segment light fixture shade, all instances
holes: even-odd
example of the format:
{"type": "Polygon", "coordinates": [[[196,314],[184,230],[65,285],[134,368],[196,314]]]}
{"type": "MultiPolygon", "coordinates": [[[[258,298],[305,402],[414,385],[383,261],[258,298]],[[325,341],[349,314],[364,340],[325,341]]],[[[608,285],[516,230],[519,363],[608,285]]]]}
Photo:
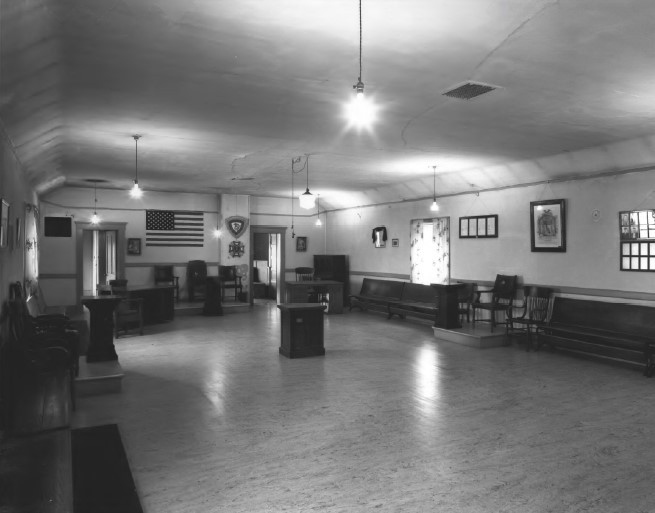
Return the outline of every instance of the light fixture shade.
{"type": "Polygon", "coordinates": [[[214,238],[220,238],[222,236],[222,232],[218,227],[216,228],[215,228],[213,232],[214,238]]]}
{"type": "Polygon", "coordinates": [[[317,219],[315,223],[315,226],[322,226],[323,223],[321,222],[320,217],[317,217],[317,219]]]}
{"type": "Polygon", "coordinates": [[[100,221],[99,217],[95,211],[91,218],[91,223],[95,225],[99,223],[100,221]]]}
{"type": "Polygon", "coordinates": [[[439,206],[436,201],[436,197],[433,201],[433,202],[430,207],[430,210],[435,212],[438,211],[439,211],[439,206]]]}
{"type": "Polygon", "coordinates": [[[299,196],[299,201],[300,207],[306,209],[310,209],[314,208],[315,204],[315,196],[311,194],[308,187],[305,192],[299,196]]]}

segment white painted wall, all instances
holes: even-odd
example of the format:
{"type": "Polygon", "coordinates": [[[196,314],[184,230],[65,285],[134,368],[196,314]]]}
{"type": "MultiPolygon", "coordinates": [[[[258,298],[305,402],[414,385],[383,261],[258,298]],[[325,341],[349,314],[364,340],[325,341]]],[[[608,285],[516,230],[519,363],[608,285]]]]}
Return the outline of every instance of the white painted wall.
{"type": "MultiPolygon", "coordinates": [[[[651,293],[655,291],[655,273],[619,271],[619,242],[618,211],[655,208],[655,172],[646,172],[482,193],[440,198],[440,216],[449,216],[451,220],[451,278],[491,282],[497,273],[517,274],[523,282],[543,285],[651,293]],[[563,253],[532,253],[530,239],[530,201],[566,198],[567,222],[567,251],[563,253]],[[495,239],[458,239],[458,217],[485,214],[499,214],[499,237],[495,239]],[[595,208],[601,211],[600,220],[594,221],[591,214],[595,208]]],[[[351,209],[329,213],[327,245],[330,254],[349,254],[352,288],[358,291],[363,274],[370,273],[409,275],[409,223],[412,218],[430,218],[429,200],[351,209]],[[382,224],[387,227],[389,240],[399,238],[400,247],[374,248],[371,238],[371,229],[382,224]]]]}
{"type": "MultiPolygon", "coordinates": [[[[208,262],[208,274],[216,276],[219,257],[219,243],[212,233],[218,222],[218,203],[216,194],[199,194],[146,192],[141,199],[131,199],[127,191],[97,189],[97,212],[103,222],[126,223],[126,238],[142,238],[142,254],[138,256],[125,255],[125,276],[130,284],[151,284],[154,280],[154,264],[173,264],[180,281],[181,295],[186,294],[186,263],[190,260],[204,260],[208,262]],[[145,242],[145,213],[147,209],[193,210],[205,212],[205,227],[204,248],[176,248],[146,247],[145,242]]],[[[72,238],[41,238],[41,251],[40,274],[46,277],[40,281],[48,290],[48,303],[54,305],[75,303],[74,286],[76,282],[75,275],[77,267],[75,248],[76,238],[74,233],[72,238]],[[65,286],[61,286],[66,275],[68,281],[65,286]],[[49,280],[57,280],[49,285],[49,280]]],[[[83,188],[63,187],[49,193],[41,199],[41,216],[71,216],[74,221],[89,221],[94,210],[94,188],[83,188]]]]}

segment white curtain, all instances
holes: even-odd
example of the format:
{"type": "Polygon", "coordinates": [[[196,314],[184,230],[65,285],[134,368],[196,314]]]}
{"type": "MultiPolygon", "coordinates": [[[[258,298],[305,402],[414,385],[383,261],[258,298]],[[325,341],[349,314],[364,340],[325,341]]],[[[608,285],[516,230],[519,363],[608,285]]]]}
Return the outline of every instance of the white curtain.
{"type": "Polygon", "coordinates": [[[442,218],[411,220],[410,225],[410,280],[414,283],[428,284],[432,283],[445,284],[449,283],[450,275],[449,244],[449,217],[442,218]]]}

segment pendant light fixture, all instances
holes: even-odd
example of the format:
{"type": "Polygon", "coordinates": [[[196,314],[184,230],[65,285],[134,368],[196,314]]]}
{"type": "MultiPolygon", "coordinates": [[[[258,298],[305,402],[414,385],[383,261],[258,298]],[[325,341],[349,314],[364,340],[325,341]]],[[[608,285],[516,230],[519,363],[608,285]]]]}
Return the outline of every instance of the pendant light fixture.
{"type": "Polygon", "coordinates": [[[307,155],[306,160],[307,184],[305,192],[299,196],[299,203],[301,208],[308,209],[312,209],[315,204],[315,199],[314,195],[310,192],[308,183],[309,183],[308,179],[309,171],[309,155],[307,155]]]}
{"type": "Polygon", "coordinates": [[[317,210],[317,218],[315,224],[315,225],[319,227],[322,226],[322,223],[320,219],[319,204],[320,194],[317,194],[316,204],[317,210]]]}
{"type": "Polygon", "coordinates": [[[140,189],[138,179],[138,141],[141,136],[139,135],[133,135],[135,142],[135,177],[132,188],[130,191],[130,196],[133,198],[140,198],[144,192],[140,189]]]}
{"type": "Polygon", "coordinates": [[[356,92],[356,99],[362,100],[364,96],[364,85],[362,81],[362,17],[362,7],[361,0],[359,0],[359,73],[358,77],[357,82],[353,87],[356,92]]]}
{"type": "Polygon", "coordinates": [[[430,205],[430,210],[434,212],[439,211],[439,206],[436,201],[436,166],[432,166],[433,168],[433,202],[431,206],[430,205]]]}
{"type": "Polygon", "coordinates": [[[94,180],[94,212],[91,218],[91,224],[96,225],[100,222],[100,218],[97,214],[97,180],[94,180]]]}
{"type": "Polygon", "coordinates": [[[364,84],[362,80],[362,43],[363,39],[362,32],[362,2],[359,0],[359,73],[357,79],[357,83],[352,86],[355,91],[355,97],[346,107],[346,117],[348,118],[350,125],[359,129],[363,128],[367,128],[374,122],[376,108],[370,99],[365,97],[364,92],[364,84]]]}

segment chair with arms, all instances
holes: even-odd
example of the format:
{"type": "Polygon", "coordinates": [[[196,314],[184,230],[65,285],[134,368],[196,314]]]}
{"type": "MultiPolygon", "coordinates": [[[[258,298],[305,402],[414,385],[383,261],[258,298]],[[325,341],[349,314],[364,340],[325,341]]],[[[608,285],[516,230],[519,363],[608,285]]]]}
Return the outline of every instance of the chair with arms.
{"type": "Polygon", "coordinates": [[[195,300],[196,293],[200,292],[204,296],[206,292],[207,265],[205,261],[201,260],[192,260],[187,263],[187,279],[188,295],[190,303],[195,300]]]}
{"type": "Polygon", "coordinates": [[[219,265],[218,275],[221,288],[221,297],[223,301],[225,297],[225,288],[234,288],[234,300],[236,301],[240,292],[242,292],[241,276],[237,274],[236,266],[223,266],[219,265]]]}
{"type": "Polygon", "coordinates": [[[113,295],[122,296],[123,298],[118,304],[114,312],[115,337],[119,339],[119,334],[121,330],[127,333],[128,329],[133,326],[138,326],[140,335],[143,335],[143,298],[129,298],[127,291],[127,279],[118,279],[109,281],[113,295]]]}
{"type": "Polygon", "coordinates": [[[551,299],[553,291],[551,288],[534,286],[525,286],[523,289],[523,302],[521,306],[518,315],[514,315],[514,311],[512,308],[508,309],[507,328],[507,332],[508,336],[520,333],[525,333],[527,337],[526,351],[530,351],[532,347],[532,332],[536,330],[547,323],[551,306],[551,299]]]}
{"type": "Polygon", "coordinates": [[[461,283],[461,286],[457,289],[458,295],[458,312],[460,316],[460,320],[463,321],[464,315],[466,316],[466,321],[469,322],[470,320],[470,316],[471,304],[473,300],[476,284],[477,283],[461,283]]]}
{"type": "MultiPolygon", "coordinates": [[[[517,276],[503,275],[497,274],[494,285],[492,289],[482,290],[477,290],[473,301],[471,304],[473,325],[476,321],[476,311],[481,310],[488,311],[490,315],[490,319],[477,319],[480,321],[491,322],[491,332],[498,323],[496,317],[496,312],[500,311],[506,313],[512,306],[516,292],[517,282],[517,276]],[[482,294],[489,294],[487,302],[481,299],[482,294]]],[[[508,321],[502,321],[503,324],[508,321]]]]}
{"type": "Polygon", "coordinates": [[[174,270],[173,265],[154,265],[154,281],[155,285],[163,284],[170,285],[174,285],[175,297],[176,302],[179,302],[179,277],[174,275],[174,270]]]}

